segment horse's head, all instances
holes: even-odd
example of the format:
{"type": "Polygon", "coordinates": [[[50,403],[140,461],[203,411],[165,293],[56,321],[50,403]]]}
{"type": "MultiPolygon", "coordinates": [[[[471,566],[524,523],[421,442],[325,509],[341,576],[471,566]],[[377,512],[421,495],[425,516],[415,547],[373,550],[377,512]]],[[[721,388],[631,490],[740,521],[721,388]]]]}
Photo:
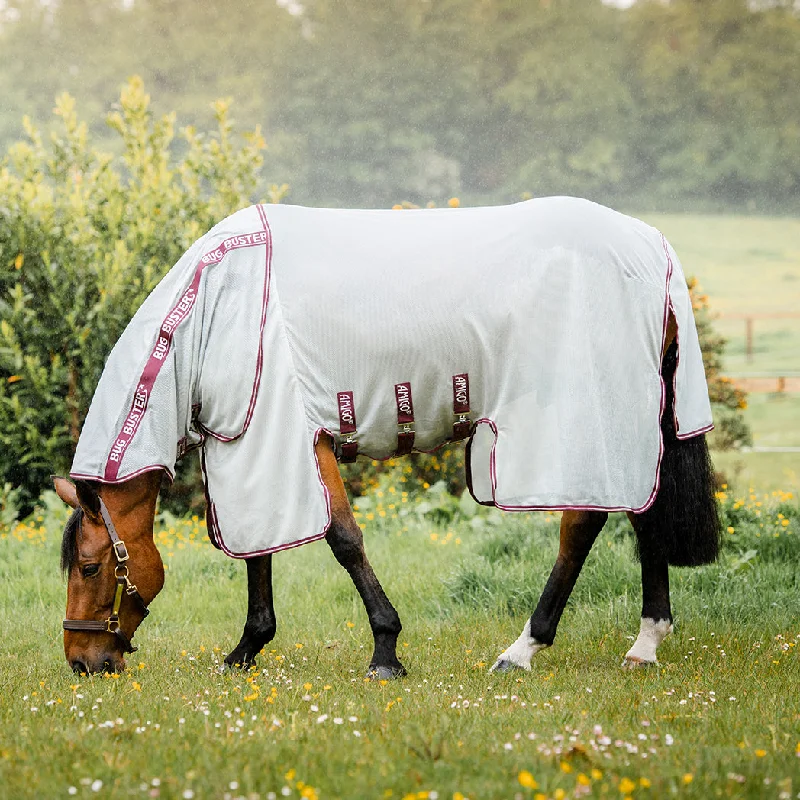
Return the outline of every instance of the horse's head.
{"type": "Polygon", "coordinates": [[[153,522],[161,472],[149,472],[118,485],[106,485],[80,480],[73,484],[62,478],[54,478],[56,493],[74,510],[66,526],[62,540],[61,565],[68,578],[66,618],[64,622],[64,646],[66,658],[73,670],[80,672],[119,672],[125,668],[124,654],[134,649],[130,643],[136,629],[147,614],[147,606],[162,588],[164,581],[163,563],[153,540],[153,522]]]}

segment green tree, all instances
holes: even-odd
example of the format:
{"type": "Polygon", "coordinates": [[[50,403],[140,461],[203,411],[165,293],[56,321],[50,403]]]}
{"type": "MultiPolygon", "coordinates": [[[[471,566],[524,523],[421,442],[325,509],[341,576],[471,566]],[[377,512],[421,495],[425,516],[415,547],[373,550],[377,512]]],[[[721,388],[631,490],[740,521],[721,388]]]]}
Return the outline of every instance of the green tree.
{"type": "Polygon", "coordinates": [[[62,127],[47,140],[28,122],[28,140],[12,146],[0,170],[0,485],[7,481],[24,489],[26,499],[37,496],[52,470],[67,470],[79,430],[107,355],[133,313],[171,265],[194,240],[227,214],[249,203],[255,190],[264,142],[258,129],[240,138],[234,135],[225,101],[215,104],[216,130],[206,133],[183,129],[184,155],[173,157],[174,116],[153,119],[141,79],[132,79],[121,92],[119,109],[107,121],[121,139],[122,156],[114,157],[93,149],[86,124],[79,121],[73,97],[61,95],[55,108],[62,127]]]}

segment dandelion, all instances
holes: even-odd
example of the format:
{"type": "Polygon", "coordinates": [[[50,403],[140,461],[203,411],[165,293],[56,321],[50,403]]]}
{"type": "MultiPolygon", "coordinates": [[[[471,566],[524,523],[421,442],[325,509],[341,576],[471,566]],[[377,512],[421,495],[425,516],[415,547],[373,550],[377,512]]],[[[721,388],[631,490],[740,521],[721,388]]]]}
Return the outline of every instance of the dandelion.
{"type": "Polygon", "coordinates": [[[767,751],[763,749],[756,749],[755,752],[756,757],[761,758],[765,757],[767,753],[767,751]]]}
{"type": "Polygon", "coordinates": [[[625,794],[629,794],[636,788],[636,784],[632,780],[627,777],[623,777],[620,781],[619,785],[619,789],[621,793],[625,794]]]}
{"type": "Polygon", "coordinates": [[[530,772],[526,770],[521,770],[518,775],[518,780],[519,784],[525,788],[532,789],[538,788],[538,785],[533,776],[530,772]]]}
{"type": "Polygon", "coordinates": [[[689,785],[693,781],[693,777],[694,777],[692,773],[687,773],[683,775],[682,780],[685,785],[689,785]]]}

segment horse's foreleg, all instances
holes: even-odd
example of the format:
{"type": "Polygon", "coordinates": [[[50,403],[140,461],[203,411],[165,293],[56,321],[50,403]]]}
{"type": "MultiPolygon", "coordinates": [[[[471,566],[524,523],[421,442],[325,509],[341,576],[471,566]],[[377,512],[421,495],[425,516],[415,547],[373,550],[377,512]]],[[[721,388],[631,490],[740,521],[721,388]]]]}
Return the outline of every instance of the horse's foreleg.
{"type": "Polygon", "coordinates": [[[640,519],[631,512],[628,516],[637,535],[639,556],[641,564],[643,601],[639,635],[623,660],[623,666],[628,667],[657,663],[656,650],[663,640],[673,630],[670,600],[668,564],[667,557],[660,548],[651,546],[648,540],[648,533],[644,530],[640,519]]]}
{"type": "Polygon", "coordinates": [[[249,666],[264,646],[274,638],[276,630],[276,621],[273,604],[272,581],[272,555],[264,555],[246,559],[248,586],[248,608],[246,621],[240,642],[224,660],[228,666],[238,665],[249,666]]]}
{"type": "Polygon", "coordinates": [[[398,613],[387,598],[370,564],[365,552],[362,532],[354,518],[329,440],[325,438],[318,443],[316,450],[322,477],[330,493],[332,521],[325,538],[338,562],[347,570],[365,606],[374,639],[374,651],[367,674],[369,678],[386,679],[406,675],[406,670],[397,658],[396,649],[397,640],[402,628],[398,613]]]}
{"type": "Polygon", "coordinates": [[[569,511],[562,513],[559,554],[536,608],[516,642],[500,655],[491,670],[504,671],[516,668],[530,669],[531,659],[538,651],[550,646],[554,639],[560,618],[587,556],[596,538],[608,518],[605,512],[569,511]]]}

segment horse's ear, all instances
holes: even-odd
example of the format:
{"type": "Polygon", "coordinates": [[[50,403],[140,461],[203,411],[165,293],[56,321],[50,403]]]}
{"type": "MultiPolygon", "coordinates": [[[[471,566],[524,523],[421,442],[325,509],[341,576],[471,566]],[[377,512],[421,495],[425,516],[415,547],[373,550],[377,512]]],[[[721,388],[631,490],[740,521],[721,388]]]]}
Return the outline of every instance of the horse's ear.
{"type": "Polygon", "coordinates": [[[93,483],[83,480],[76,480],[75,487],[78,502],[85,513],[94,521],[100,521],[101,517],[100,508],[100,497],[93,483]]]}
{"type": "Polygon", "coordinates": [[[76,488],[71,482],[64,478],[59,476],[52,476],[55,490],[58,496],[68,505],[73,508],[77,508],[79,504],[76,488]]]}

